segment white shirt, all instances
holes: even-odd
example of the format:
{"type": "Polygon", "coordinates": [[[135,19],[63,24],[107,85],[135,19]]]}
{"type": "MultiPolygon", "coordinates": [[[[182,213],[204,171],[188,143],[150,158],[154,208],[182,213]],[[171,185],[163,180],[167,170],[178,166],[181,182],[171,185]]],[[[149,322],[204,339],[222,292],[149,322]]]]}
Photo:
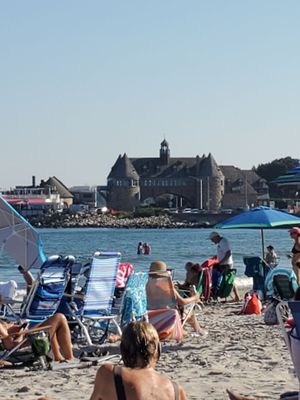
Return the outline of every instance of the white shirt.
{"type": "Polygon", "coordinates": [[[217,245],[217,256],[218,260],[223,260],[223,261],[222,262],[220,265],[228,265],[232,266],[233,264],[233,260],[232,255],[224,259],[226,252],[231,250],[230,247],[228,240],[226,238],[222,237],[222,238],[218,244],[217,245]]]}

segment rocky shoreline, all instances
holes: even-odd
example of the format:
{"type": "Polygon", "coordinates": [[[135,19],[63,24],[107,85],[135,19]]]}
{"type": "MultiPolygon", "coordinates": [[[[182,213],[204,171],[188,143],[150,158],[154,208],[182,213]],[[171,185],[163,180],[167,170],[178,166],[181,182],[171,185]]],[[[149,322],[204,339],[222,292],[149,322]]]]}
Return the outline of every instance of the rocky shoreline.
{"type": "Polygon", "coordinates": [[[122,218],[110,215],[100,215],[86,214],[82,215],[74,214],[76,215],[64,214],[57,214],[50,216],[44,216],[32,217],[28,220],[32,225],[38,228],[85,228],[89,227],[94,228],[133,228],[137,229],[154,228],[166,229],[171,228],[198,228],[209,227],[214,225],[207,221],[197,221],[177,220],[171,216],[166,215],[146,217],[128,218],[122,218]]]}

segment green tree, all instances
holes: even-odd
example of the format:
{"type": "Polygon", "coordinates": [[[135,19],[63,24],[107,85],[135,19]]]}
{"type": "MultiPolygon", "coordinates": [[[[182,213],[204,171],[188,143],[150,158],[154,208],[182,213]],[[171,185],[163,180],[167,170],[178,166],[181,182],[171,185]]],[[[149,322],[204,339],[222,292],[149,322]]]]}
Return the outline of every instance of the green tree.
{"type": "Polygon", "coordinates": [[[276,159],[269,163],[264,164],[260,164],[255,168],[254,166],[254,170],[258,175],[267,180],[268,184],[270,182],[279,176],[286,174],[288,171],[298,166],[299,166],[299,159],[294,159],[290,157],[284,157],[286,158],[276,159]]]}

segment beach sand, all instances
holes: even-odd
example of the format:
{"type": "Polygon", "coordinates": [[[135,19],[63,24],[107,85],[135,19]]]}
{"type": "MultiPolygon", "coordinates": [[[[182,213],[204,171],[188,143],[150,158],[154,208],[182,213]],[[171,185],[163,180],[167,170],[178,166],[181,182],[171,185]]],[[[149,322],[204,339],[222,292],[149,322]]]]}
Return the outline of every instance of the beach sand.
{"type": "MultiPolygon", "coordinates": [[[[284,344],[283,338],[279,326],[266,326],[263,321],[263,316],[249,315],[237,315],[242,305],[235,303],[221,303],[213,305],[207,305],[198,316],[199,320],[209,331],[209,335],[204,339],[188,336],[180,345],[173,342],[164,342],[162,346],[162,354],[156,370],[168,375],[172,379],[183,385],[188,399],[199,400],[209,399],[216,400],[227,399],[226,387],[239,394],[256,396],[257,398],[275,400],[285,391],[298,389],[298,382],[292,371],[292,364],[288,351],[284,344]]],[[[84,369],[72,369],[49,371],[1,370],[0,400],[19,399],[37,400],[41,395],[47,395],[57,400],[61,399],[80,400],[89,399],[92,391],[94,378],[98,367],[94,366],[84,369]]],[[[119,347],[115,345],[112,351],[119,347]]]]}

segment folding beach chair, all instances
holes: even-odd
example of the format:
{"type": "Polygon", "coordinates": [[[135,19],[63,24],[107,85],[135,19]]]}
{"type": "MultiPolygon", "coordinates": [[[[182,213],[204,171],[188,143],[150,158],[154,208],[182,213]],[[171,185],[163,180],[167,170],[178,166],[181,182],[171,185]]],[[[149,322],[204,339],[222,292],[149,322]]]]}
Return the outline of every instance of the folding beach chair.
{"type": "MultiPolygon", "coordinates": [[[[17,283],[13,280],[12,280],[4,282],[0,282],[0,317],[5,319],[6,318],[10,315],[15,315],[15,311],[12,309],[12,305],[16,303],[15,296],[16,295],[17,283]]],[[[20,304],[23,302],[19,302],[20,304]]]]}
{"type": "Polygon", "coordinates": [[[94,345],[92,338],[94,332],[98,335],[99,331],[105,331],[100,340],[97,336],[98,344],[103,341],[107,334],[110,322],[114,325],[119,335],[122,333],[118,320],[118,315],[112,313],[113,298],[119,262],[121,258],[121,254],[117,252],[99,252],[93,257],[86,282],[80,295],[73,296],[73,302],[68,305],[70,314],[78,324],[83,335],[90,346],[94,345]],[[106,321],[104,325],[100,322],[106,321]],[[76,305],[76,300],[79,300],[76,305]]]}
{"type": "Polygon", "coordinates": [[[157,330],[161,340],[170,339],[174,339],[178,341],[182,340],[183,336],[183,327],[193,311],[196,304],[192,303],[180,309],[180,314],[175,294],[175,290],[170,274],[159,275],[150,273],[146,287],[148,310],[148,314],[149,322],[153,324],[157,330]]]}
{"type": "Polygon", "coordinates": [[[297,290],[298,286],[297,280],[293,270],[287,268],[277,267],[271,270],[268,274],[265,281],[265,288],[266,294],[268,298],[274,298],[278,300],[289,300],[293,298],[296,290],[297,290]]]}
{"type": "Polygon", "coordinates": [[[32,287],[20,312],[20,319],[28,319],[35,323],[42,321],[56,313],[60,304],[70,277],[70,270],[76,259],[72,256],[50,256],[43,264],[37,278],[32,287]]]}
{"type": "Polygon", "coordinates": [[[276,307],[276,312],[280,327],[282,331],[285,342],[288,349],[294,366],[294,370],[299,382],[299,388],[298,399],[300,400],[300,301],[280,301],[276,307]],[[292,327],[290,323],[288,324],[286,323],[290,321],[288,318],[290,314],[292,315],[294,324],[293,322],[294,327],[292,327]]]}
{"type": "Polygon", "coordinates": [[[247,256],[242,258],[245,265],[245,276],[253,278],[253,285],[252,290],[258,293],[263,301],[266,299],[265,281],[268,274],[271,269],[269,265],[260,257],[256,256],[247,256]]]}
{"type": "Polygon", "coordinates": [[[137,272],[131,274],[128,279],[126,285],[122,303],[121,312],[121,325],[122,329],[126,326],[132,321],[145,319],[146,321],[148,318],[146,289],[146,285],[148,280],[148,274],[143,272],[137,272]]]}

